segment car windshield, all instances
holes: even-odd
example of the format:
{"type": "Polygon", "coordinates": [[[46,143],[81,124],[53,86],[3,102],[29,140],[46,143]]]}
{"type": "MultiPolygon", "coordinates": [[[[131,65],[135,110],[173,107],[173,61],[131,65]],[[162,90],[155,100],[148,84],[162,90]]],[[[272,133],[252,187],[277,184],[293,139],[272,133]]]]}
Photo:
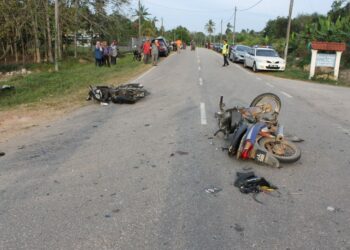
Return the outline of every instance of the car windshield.
{"type": "Polygon", "coordinates": [[[238,51],[242,51],[247,52],[250,48],[249,47],[241,46],[237,46],[236,50],[238,51]]]}
{"type": "Polygon", "coordinates": [[[276,51],[272,50],[259,50],[259,48],[256,52],[256,56],[272,57],[278,57],[278,53],[276,51]]]}

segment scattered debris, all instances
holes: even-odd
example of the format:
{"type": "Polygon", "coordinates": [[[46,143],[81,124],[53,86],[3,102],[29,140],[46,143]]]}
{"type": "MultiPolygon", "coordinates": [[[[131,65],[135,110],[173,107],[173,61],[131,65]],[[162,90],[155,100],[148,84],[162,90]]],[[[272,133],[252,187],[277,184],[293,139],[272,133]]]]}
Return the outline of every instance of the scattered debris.
{"type": "Polygon", "coordinates": [[[0,157],[1,157],[5,155],[5,152],[0,152],[0,157]]]}
{"type": "Polygon", "coordinates": [[[327,209],[328,211],[333,212],[335,211],[335,208],[331,206],[328,206],[327,209]]]}
{"type": "Polygon", "coordinates": [[[146,124],[143,126],[148,127],[150,126],[150,124],[146,124]]]}
{"type": "Polygon", "coordinates": [[[289,140],[293,142],[302,142],[305,140],[296,136],[291,136],[287,138],[289,139],[289,140]]]}
{"type": "Polygon", "coordinates": [[[176,154],[172,153],[171,152],[170,157],[172,157],[176,154]]]}
{"type": "Polygon", "coordinates": [[[270,192],[274,191],[278,189],[277,187],[271,184],[262,177],[259,177],[254,174],[254,172],[248,172],[244,173],[238,172],[235,174],[237,175],[237,179],[235,180],[234,185],[235,186],[239,188],[240,192],[247,194],[251,193],[270,192]]]}
{"type": "Polygon", "coordinates": [[[243,234],[244,230],[244,227],[240,226],[242,225],[236,224],[235,223],[234,228],[235,230],[240,233],[243,234]]]}
{"type": "Polygon", "coordinates": [[[108,106],[109,104],[105,102],[101,102],[100,105],[103,106],[108,106]]]}
{"type": "Polygon", "coordinates": [[[207,188],[206,187],[205,192],[211,194],[215,194],[223,190],[222,188],[214,187],[210,187],[212,188],[207,188]]]}
{"type": "Polygon", "coordinates": [[[6,85],[1,85],[0,90],[0,92],[8,90],[13,90],[16,88],[14,86],[6,85]]]}
{"type": "Polygon", "coordinates": [[[21,145],[23,146],[20,146],[16,149],[20,150],[25,148],[25,145],[21,145]]]}

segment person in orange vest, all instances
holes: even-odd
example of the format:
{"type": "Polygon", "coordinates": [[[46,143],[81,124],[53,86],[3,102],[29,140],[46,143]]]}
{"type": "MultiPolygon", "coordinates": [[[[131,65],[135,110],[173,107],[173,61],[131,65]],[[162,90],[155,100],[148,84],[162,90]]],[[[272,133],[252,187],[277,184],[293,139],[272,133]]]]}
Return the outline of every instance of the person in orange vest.
{"type": "Polygon", "coordinates": [[[222,53],[224,60],[223,68],[224,67],[229,65],[227,58],[229,50],[228,43],[227,45],[227,41],[225,38],[222,50],[222,53]]]}

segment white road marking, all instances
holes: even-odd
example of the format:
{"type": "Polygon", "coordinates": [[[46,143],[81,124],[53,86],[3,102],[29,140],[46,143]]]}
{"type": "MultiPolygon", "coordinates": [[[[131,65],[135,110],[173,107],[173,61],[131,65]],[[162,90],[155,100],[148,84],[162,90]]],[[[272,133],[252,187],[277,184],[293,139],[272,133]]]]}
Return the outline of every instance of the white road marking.
{"type": "Polygon", "coordinates": [[[145,72],[141,75],[132,81],[133,82],[141,81],[139,80],[142,79],[144,77],[154,69],[156,67],[153,67],[151,68],[147,71],[145,72]]]}
{"type": "Polygon", "coordinates": [[[289,98],[291,98],[293,97],[289,94],[283,91],[281,91],[281,93],[289,98]]]}
{"type": "Polygon", "coordinates": [[[349,136],[350,136],[350,130],[343,128],[341,125],[335,124],[336,127],[343,132],[349,136]]]}
{"type": "Polygon", "coordinates": [[[199,66],[198,65],[198,70],[201,71],[201,67],[199,66]]]}
{"type": "Polygon", "coordinates": [[[274,87],[271,83],[265,82],[266,85],[272,88],[274,88],[274,87]]]}
{"type": "Polygon", "coordinates": [[[201,102],[200,105],[201,122],[201,125],[207,125],[207,121],[205,107],[205,103],[201,102]]]}
{"type": "Polygon", "coordinates": [[[198,64],[200,64],[200,60],[198,58],[198,64]]]}
{"type": "Polygon", "coordinates": [[[262,79],[258,77],[256,79],[261,81],[262,79]]]}
{"type": "Polygon", "coordinates": [[[203,83],[203,79],[201,78],[199,78],[199,83],[202,87],[203,83]]]}

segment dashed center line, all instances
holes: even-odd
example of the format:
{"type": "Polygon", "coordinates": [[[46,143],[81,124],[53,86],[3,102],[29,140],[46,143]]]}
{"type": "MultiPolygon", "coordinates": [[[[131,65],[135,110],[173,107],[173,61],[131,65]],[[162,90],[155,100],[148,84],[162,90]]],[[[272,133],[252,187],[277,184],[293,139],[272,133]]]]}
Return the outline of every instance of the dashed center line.
{"type": "Polygon", "coordinates": [[[265,82],[266,85],[272,88],[274,88],[274,87],[271,83],[265,82]]]}
{"type": "Polygon", "coordinates": [[[206,116],[205,103],[201,102],[200,105],[200,109],[201,121],[201,125],[207,125],[207,120],[206,116]]]}
{"type": "Polygon", "coordinates": [[[202,87],[203,83],[203,79],[201,78],[199,78],[199,83],[202,87]]]}
{"type": "Polygon", "coordinates": [[[199,66],[198,65],[198,70],[201,71],[201,67],[199,66]]]}
{"type": "Polygon", "coordinates": [[[291,98],[293,97],[289,94],[283,91],[281,91],[281,93],[289,98],[291,98]]]}
{"type": "Polygon", "coordinates": [[[256,79],[260,81],[263,80],[261,78],[257,77],[256,79]]]}

